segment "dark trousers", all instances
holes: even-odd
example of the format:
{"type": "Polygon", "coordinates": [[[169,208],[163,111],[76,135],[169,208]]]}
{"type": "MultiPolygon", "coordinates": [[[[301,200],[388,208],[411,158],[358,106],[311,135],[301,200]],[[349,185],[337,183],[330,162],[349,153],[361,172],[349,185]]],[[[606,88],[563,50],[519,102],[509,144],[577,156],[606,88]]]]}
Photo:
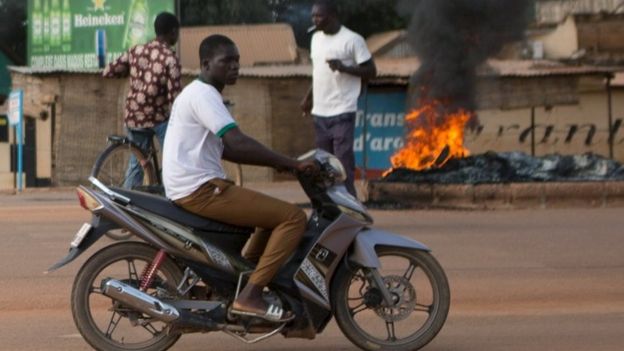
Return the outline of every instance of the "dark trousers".
{"type": "Polygon", "coordinates": [[[354,135],[356,115],[355,111],[334,116],[328,117],[324,117],[313,115],[316,134],[316,143],[317,147],[334,155],[340,159],[347,173],[347,177],[345,184],[348,191],[354,196],[356,196],[356,192],[354,184],[355,161],[354,150],[354,135]]]}

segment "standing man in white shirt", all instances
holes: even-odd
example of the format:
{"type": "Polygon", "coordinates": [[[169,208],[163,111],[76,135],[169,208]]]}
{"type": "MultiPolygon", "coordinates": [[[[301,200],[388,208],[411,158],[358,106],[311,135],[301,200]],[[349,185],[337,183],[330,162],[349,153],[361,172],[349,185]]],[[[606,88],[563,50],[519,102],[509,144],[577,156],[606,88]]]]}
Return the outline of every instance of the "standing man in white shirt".
{"type": "Polygon", "coordinates": [[[344,26],[339,21],[335,4],[330,1],[317,0],[312,7],[312,20],[317,30],[311,40],[311,58],[313,66],[312,86],[300,104],[305,115],[313,115],[317,147],[332,153],[341,160],[347,172],[346,188],[352,195],[357,196],[354,184],[355,160],[353,145],[354,141],[354,133],[358,98],[360,94],[363,80],[370,80],[376,76],[376,67],[363,37],[344,26]]]}
{"type": "Polygon", "coordinates": [[[299,161],[272,151],[241,131],[223,102],[222,92],[226,85],[235,85],[239,70],[239,52],[233,40],[221,35],[212,35],[202,41],[199,51],[201,71],[199,78],[187,85],[174,102],[164,145],[163,156],[163,180],[167,197],[181,207],[190,212],[232,225],[258,228],[248,244],[244,257],[257,264],[246,285],[233,303],[230,313],[262,318],[274,322],[283,322],[291,319],[293,315],[277,306],[267,304],[262,297],[262,290],[271,281],[287,258],[295,251],[303,235],[307,221],[306,214],[297,206],[261,193],[237,186],[226,178],[221,158],[237,163],[273,167],[281,171],[316,172],[319,167],[312,161],[299,161]]]}

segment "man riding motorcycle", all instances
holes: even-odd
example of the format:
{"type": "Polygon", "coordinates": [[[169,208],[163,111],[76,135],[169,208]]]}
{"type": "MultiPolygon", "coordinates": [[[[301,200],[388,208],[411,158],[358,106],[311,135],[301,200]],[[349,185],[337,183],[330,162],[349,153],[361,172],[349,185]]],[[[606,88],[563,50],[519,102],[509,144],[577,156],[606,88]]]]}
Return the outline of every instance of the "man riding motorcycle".
{"type": "Polygon", "coordinates": [[[314,172],[319,167],[312,161],[299,161],[274,152],[241,131],[223,102],[222,92],[225,86],[235,84],[238,77],[240,55],[235,44],[231,39],[221,35],[211,35],[202,41],[199,51],[201,70],[200,76],[183,90],[174,102],[163,150],[163,181],[167,197],[179,206],[192,213],[236,226],[257,228],[242,256],[257,264],[246,285],[240,292],[229,313],[262,318],[274,322],[284,322],[294,317],[279,306],[266,304],[262,296],[262,292],[300,242],[305,229],[307,219],[305,213],[295,205],[236,185],[226,179],[221,159],[237,163],[274,167],[281,171],[314,172]]]}

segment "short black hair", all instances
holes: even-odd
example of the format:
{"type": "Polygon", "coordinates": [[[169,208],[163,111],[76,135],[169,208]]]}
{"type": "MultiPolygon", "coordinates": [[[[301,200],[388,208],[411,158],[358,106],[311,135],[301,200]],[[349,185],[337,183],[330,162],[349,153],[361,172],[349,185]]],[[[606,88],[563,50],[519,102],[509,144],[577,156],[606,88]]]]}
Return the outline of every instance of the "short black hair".
{"type": "Polygon", "coordinates": [[[315,0],[313,6],[323,7],[329,14],[338,15],[338,9],[336,4],[335,1],[329,0],[315,0]]]}
{"type": "Polygon", "coordinates": [[[218,49],[222,46],[231,45],[236,45],[229,37],[219,34],[214,34],[205,38],[201,43],[199,49],[199,54],[200,62],[205,59],[209,59],[213,57],[218,49]]]}
{"type": "Polygon", "coordinates": [[[179,29],[180,25],[178,19],[174,14],[167,12],[160,12],[157,16],[154,22],[154,26],[155,32],[157,36],[166,35],[171,33],[175,30],[179,29]]]}

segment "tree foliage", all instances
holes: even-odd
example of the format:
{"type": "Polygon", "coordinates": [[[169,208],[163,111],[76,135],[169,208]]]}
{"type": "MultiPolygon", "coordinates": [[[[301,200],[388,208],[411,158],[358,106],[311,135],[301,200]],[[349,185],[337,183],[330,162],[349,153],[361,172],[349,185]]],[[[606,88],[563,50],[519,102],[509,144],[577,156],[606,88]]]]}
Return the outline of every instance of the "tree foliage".
{"type": "MultiPolygon", "coordinates": [[[[183,26],[238,24],[285,22],[292,25],[298,44],[303,47],[308,47],[310,38],[306,31],[312,25],[310,14],[314,0],[179,0],[181,21],[183,26]]],[[[404,28],[407,24],[407,19],[397,12],[397,4],[402,0],[336,0],[338,7],[341,21],[347,26],[366,37],[374,33],[400,28],[404,28]]],[[[0,45],[4,46],[17,55],[24,63],[26,54],[26,41],[27,23],[26,6],[27,0],[0,0],[0,45]]]]}
{"type": "MultiPolygon", "coordinates": [[[[306,48],[309,44],[309,36],[306,29],[312,25],[310,13],[314,0],[180,0],[182,25],[244,24],[278,22],[285,22],[291,24],[299,45],[306,48]]],[[[347,26],[366,37],[375,33],[405,27],[408,19],[397,12],[397,7],[400,0],[336,0],[341,21],[347,26]]]]}
{"type": "Polygon", "coordinates": [[[26,1],[20,0],[0,0],[0,47],[8,53],[13,60],[17,60],[16,64],[24,64],[26,55],[26,1]]]}
{"type": "Polygon", "coordinates": [[[253,23],[263,23],[272,22],[273,18],[269,4],[270,0],[180,0],[180,7],[182,26],[213,25],[253,23]]]}

